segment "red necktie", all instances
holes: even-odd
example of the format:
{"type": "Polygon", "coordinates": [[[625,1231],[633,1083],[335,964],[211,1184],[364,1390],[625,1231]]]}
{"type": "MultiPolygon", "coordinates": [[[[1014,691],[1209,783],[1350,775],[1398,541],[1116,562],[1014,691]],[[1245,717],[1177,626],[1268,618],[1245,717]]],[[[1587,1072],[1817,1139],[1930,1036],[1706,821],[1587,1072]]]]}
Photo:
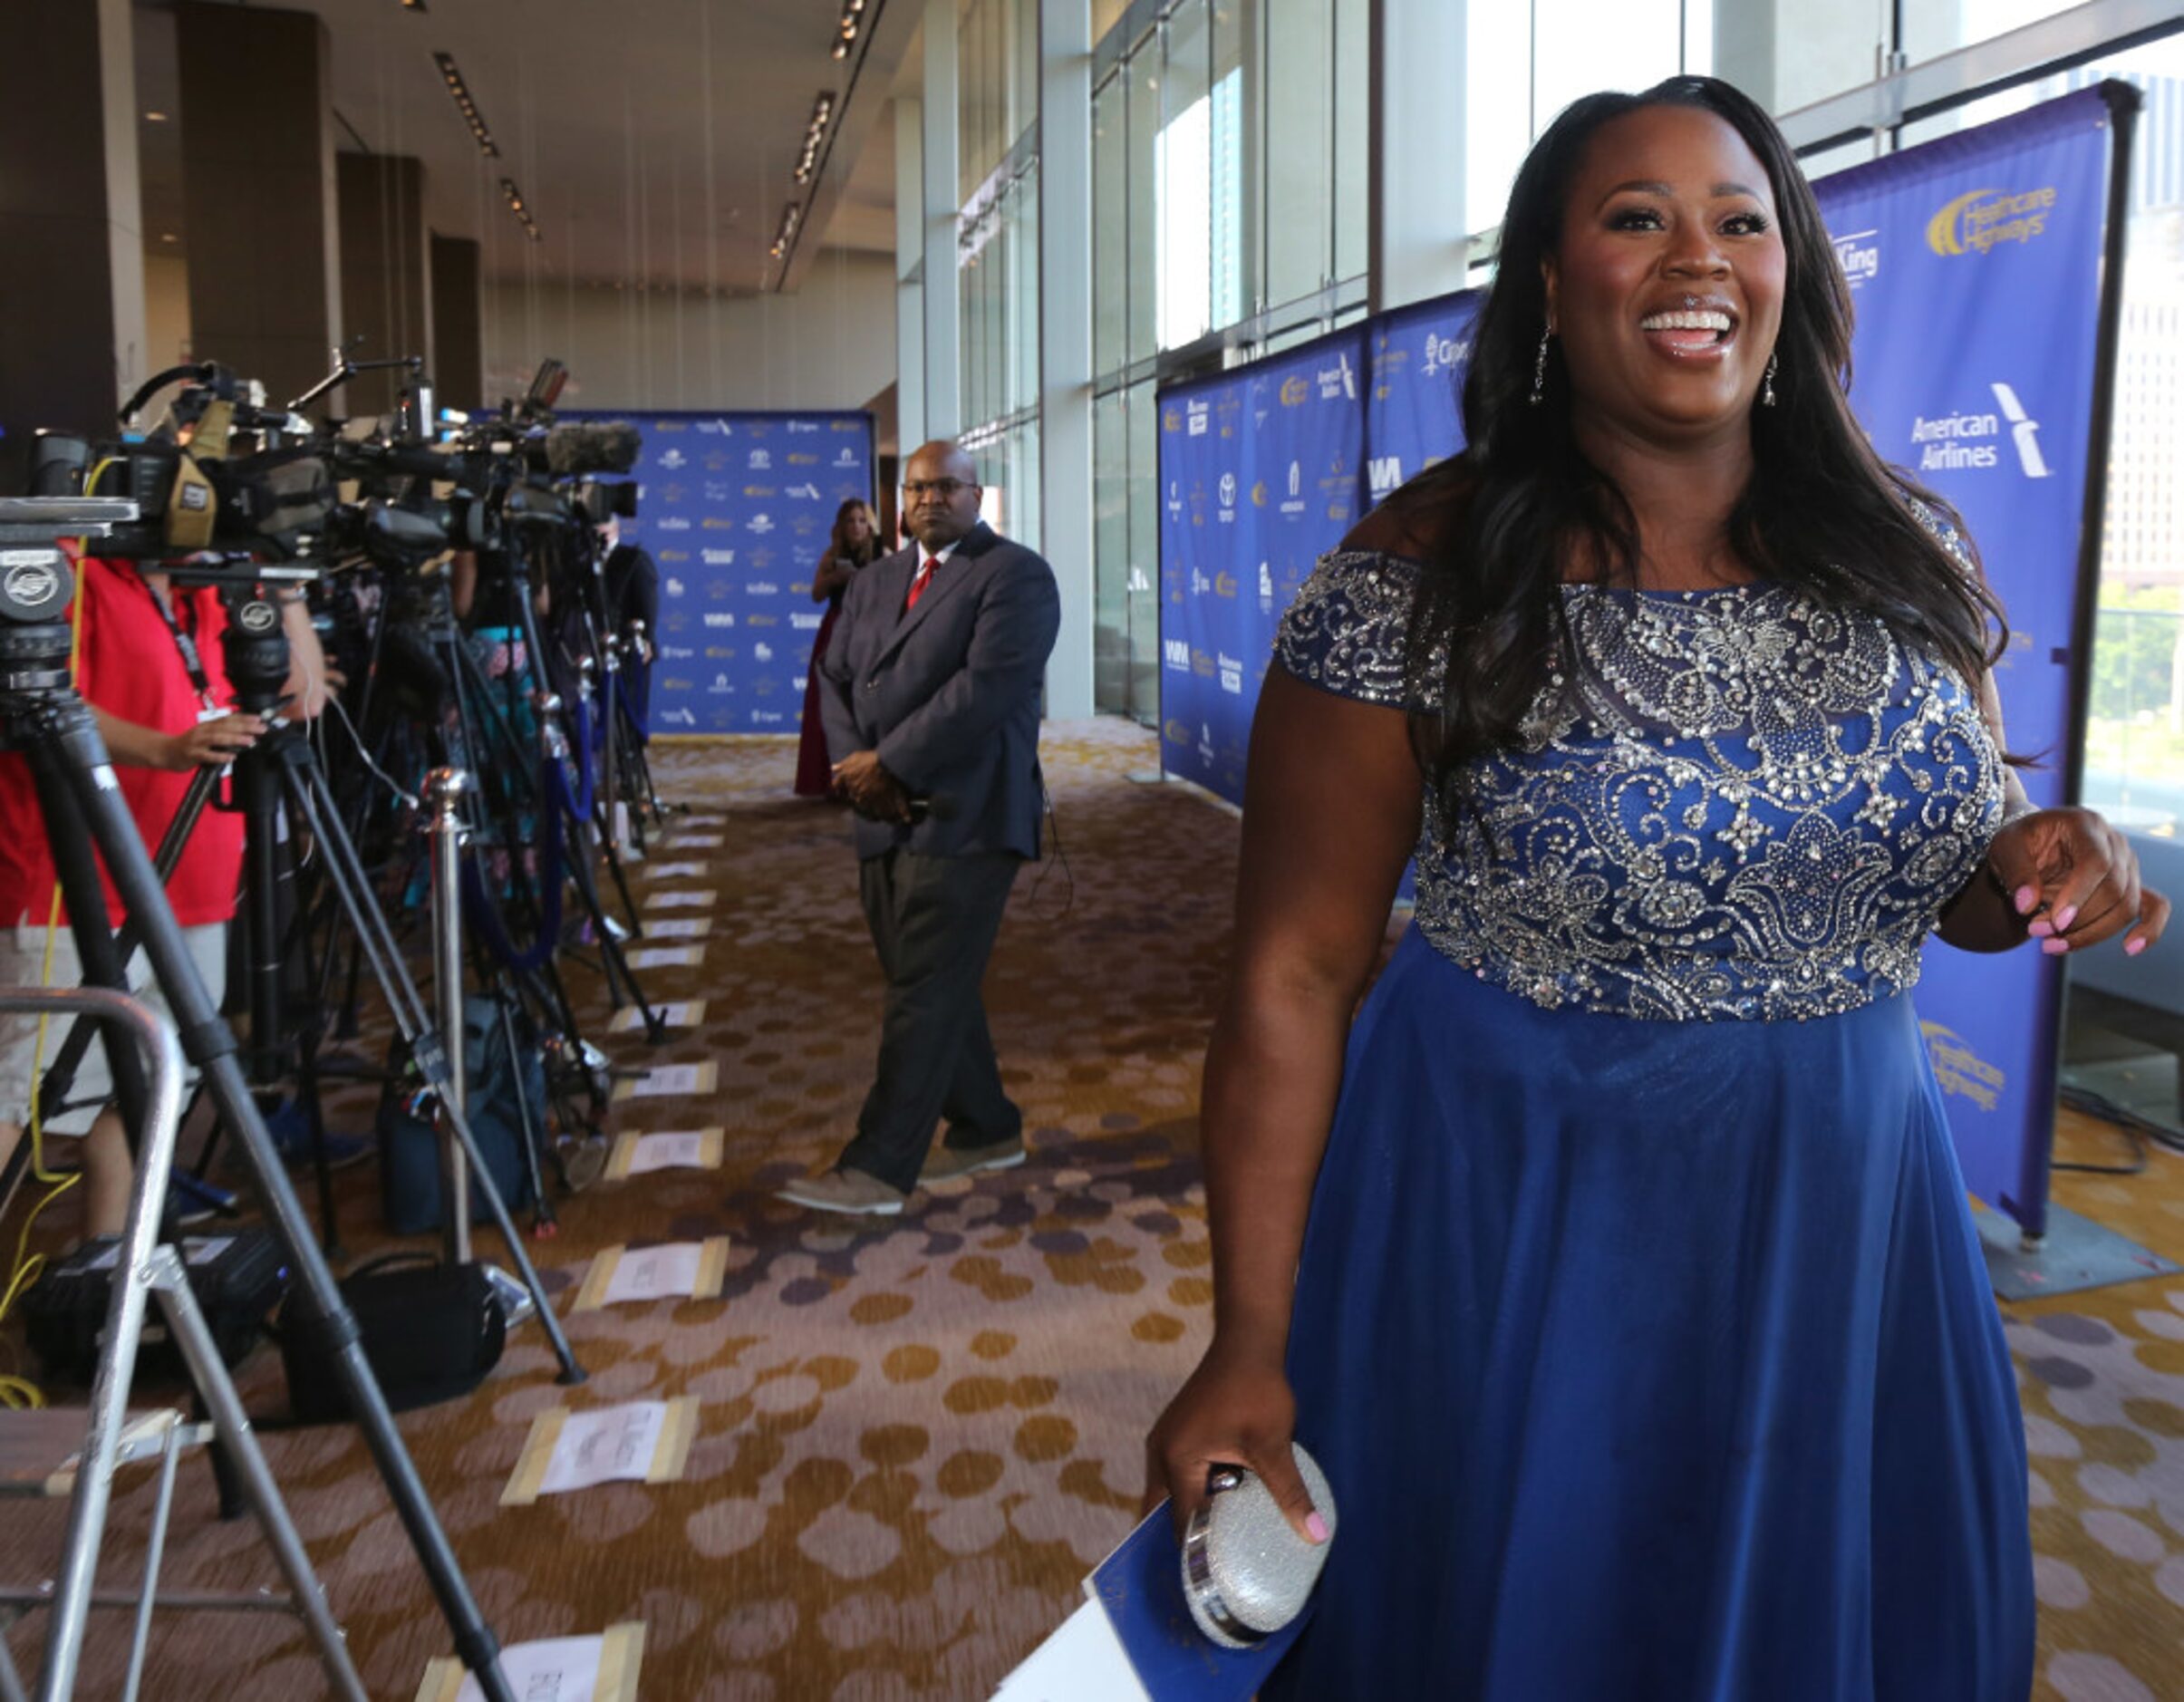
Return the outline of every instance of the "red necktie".
{"type": "Polygon", "coordinates": [[[913,609],[931,580],[938,565],[937,559],[930,556],[925,558],[918,573],[913,578],[908,592],[904,607],[905,613],[913,609]]]}

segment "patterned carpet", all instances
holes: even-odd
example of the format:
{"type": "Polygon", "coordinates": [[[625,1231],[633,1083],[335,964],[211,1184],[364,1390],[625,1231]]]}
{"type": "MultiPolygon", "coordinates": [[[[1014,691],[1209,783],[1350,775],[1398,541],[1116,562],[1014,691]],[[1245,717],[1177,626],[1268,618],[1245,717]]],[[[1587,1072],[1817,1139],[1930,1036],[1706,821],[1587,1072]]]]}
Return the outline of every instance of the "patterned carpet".
{"type": "MultiPolygon", "coordinates": [[[[764,739],[672,746],[659,755],[662,790],[697,811],[636,882],[641,895],[712,890],[713,904],[651,908],[656,917],[712,917],[702,965],[647,973],[656,1001],[705,1000],[704,1020],[655,1050],[633,1035],[603,1036],[619,1066],[718,1062],[711,1098],[635,1098],[617,1108],[626,1129],[726,1128],[721,1170],[655,1172],[567,1200],[560,1236],[532,1247],[565,1303],[601,1248],[729,1236],[723,1298],[620,1306],[565,1317],[591,1382],[564,1391],[536,1326],[517,1332],[498,1370],[472,1396],[400,1420],[486,1612],[504,1642],[575,1635],[633,1619],[646,1625],[639,1693],[678,1702],[958,1702],[982,1697],[1070,1608],[1081,1574],[1126,1530],[1141,1482],[1143,1432],[1205,1341],[1211,1290],[1195,1146],[1196,1072],[1224,962],[1236,839],[1234,817],[1184,788],[1131,782],[1157,761],[1152,735],[1105,720],[1049,729],[1045,747],[1066,859],[1019,882],[987,986],[996,1040],[1033,1148],[1026,1167],[925,1193],[886,1227],[846,1229],[777,1204],[768,1189],[837,1150],[865,1085],[876,1036],[875,977],[842,814],[786,797],[794,747],[764,739]],[[684,1477],[498,1505],[539,1411],[691,1395],[702,1404],[684,1477]],[[703,865],[695,878],[651,872],[685,861],[703,865]]],[[[2083,1702],[2184,1697],[2184,1280],[2170,1278],[2007,1310],[2031,1429],[2043,1619],[2041,1697],[2083,1702]]],[[[385,1498],[351,1431],[267,1432],[267,1449],[374,1697],[408,1698],[448,1638],[385,1498]]],[[[153,1696],[285,1698],[322,1693],[316,1664],[285,1620],[163,1616],[152,1651],[153,1696]]],[[[272,1577],[251,1523],[214,1524],[207,1473],[185,1469],[166,1570],[172,1588],[252,1588],[272,1577]]],[[[2184,1256],[2184,1161],[2163,1157],[2131,1182],[2059,1178],[2059,1199],[2174,1256],[2184,1256]]],[[[0,1580],[50,1571],[61,1517],[10,1504],[0,1580]]],[[[124,1478],[104,1580],[120,1585],[140,1552],[150,1482],[124,1478]]],[[[353,1256],[379,1250],[375,1175],[344,1174],[344,1224],[353,1256]]],[[[83,1695],[114,1693],[121,1620],[101,1615],[83,1695]]],[[[277,1365],[261,1351],[243,1378],[255,1410],[281,1408],[277,1365]]],[[[2112,1133],[2072,1120],[2064,1153],[2113,1157],[2112,1133]]],[[[42,1631],[35,1620],[12,1634],[17,1660],[33,1668],[42,1631]]],[[[601,983],[578,971],[577,998],[603,1010],[601,983]]]]}

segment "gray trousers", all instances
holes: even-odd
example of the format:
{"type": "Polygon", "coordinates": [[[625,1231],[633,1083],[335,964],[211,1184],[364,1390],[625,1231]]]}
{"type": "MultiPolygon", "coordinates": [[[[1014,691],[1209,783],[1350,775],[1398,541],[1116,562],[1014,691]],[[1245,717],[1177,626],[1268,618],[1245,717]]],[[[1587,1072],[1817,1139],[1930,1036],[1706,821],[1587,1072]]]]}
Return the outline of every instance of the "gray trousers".
{"type": "Polygon", "coordinates": [[[980,1146],[1020,1136],[1022,1114],[1003,1090],[980,986],[1020,859],[1006,854],[931,858],[897,848],[860,863],[860,897],[887,985],[877,1072],[841,1163],[908,1193],[930,1149],[936,1121],[945,1116],[950,1146],[980,1146]]]}

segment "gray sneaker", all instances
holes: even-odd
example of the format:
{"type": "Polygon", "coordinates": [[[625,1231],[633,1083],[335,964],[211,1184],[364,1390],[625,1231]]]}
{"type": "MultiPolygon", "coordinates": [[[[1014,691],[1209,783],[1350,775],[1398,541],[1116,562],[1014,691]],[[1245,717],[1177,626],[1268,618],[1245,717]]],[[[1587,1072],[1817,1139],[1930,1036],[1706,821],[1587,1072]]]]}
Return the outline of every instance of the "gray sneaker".
{"type": "Polygon", "coordinates": [[[896,1215],[902,1212],[908,1194],[867,1174],[840,1165],[817,1175],[802,1179],[777,1190],[777,1198],[810,1209],[850,1214],[896,1215]]]}
{"type": "Polygon", "coordinates": [[[929,1185],[1019,1165],[1025,1162],[1028,1154],[1020,1136],[973,1147],[954,1147],[942,1144],[933,1150],[922,1169],[919,1179],[921,1185],[929,1185]]]}

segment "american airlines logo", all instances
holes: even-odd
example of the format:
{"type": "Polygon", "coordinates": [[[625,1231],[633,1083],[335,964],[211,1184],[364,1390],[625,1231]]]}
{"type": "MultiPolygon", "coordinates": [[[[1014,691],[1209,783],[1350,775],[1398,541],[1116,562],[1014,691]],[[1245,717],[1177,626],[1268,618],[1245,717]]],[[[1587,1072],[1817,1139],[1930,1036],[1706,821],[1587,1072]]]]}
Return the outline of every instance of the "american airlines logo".
{"type": "Polygon", "coordinates": [[[717,419],[698,421],[697,429],[701,433],[725,436],[733,436],[734,430],[733,424],[723,419],[717,419]]]}
{"type": "Polygon", "coordinates": [[[703,565],[723,566],[733,566],[738,553],[732,549],[705,549],[701,552],[703,565]]]}
{"type": "Polygon", "coordinates": [[[2038,440],[2039,422],[2030,415],[2010,383],[1996,382],[1988,385],[1998,411],[1973,411],[1915,417],[1909,440],[1919,451],[1918,469],[1922,471],[1988,470],[2002,465],[2000,443],[2006,424],[2008,439],[2024,477],[2040,479],[2053,475],[2038,440]]]}
{"type": "Polygon", "coordinates": [[[1355,372],[1345,352],[1339,356],[1337,367],[1319,370],[1316,374],[1320,400],[1356,399],[1355,372]]]}
{"type": "Polygon", "coordinates": [[[732,613],[708,612],[703,616],[703,624],[708,629],[731,628],[736,625],[736,615],[732,613]]]}
{"type": "Polygon", "coordinates": [[[817,485],[808,482],[801,485],[793,485],[787,488],[785,494],[789,497],[806,500],[818,501],[822,499],[822,494],[817,485]]]}
{"type": "Polygon", "coordinates": [[[660,716],[663,725],[677,725],[694,728],[697,724],[697,719],[693,711],[686,708],[664,710],[660,716]]]}

